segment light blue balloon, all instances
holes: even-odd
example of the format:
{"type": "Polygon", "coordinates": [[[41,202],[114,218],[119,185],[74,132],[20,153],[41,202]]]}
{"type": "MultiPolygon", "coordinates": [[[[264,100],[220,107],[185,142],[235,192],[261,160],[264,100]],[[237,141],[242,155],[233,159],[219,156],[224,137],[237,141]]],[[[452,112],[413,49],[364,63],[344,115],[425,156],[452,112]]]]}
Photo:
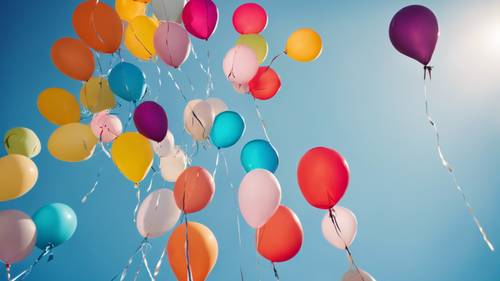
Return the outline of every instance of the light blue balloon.
{"type": "Polygon", "coordinates": [[[231,111],[225,111],[218,114],[215,119],[210,134],[210,138],[212,142],[218,149],[223,148],[229,147],[233,145],[240,139],[243,134],[245,130],[245,124],[244,120],[237,112],[231,111]]]}
{"type": "Polygon", "coordinates": [[[140,100],[143,96],[145,92],[146,88],[145,75],[142,70],[133,64],[125,62],[120,62],[113,68],[109,74],[108,79],[109,85],[114,94],[128,101],[132,102],[136,102],[140,100]]]}
{"type": "Polygon", "coordinates": [[[241,162],[246,172],[259,168],[267,170],[274,173],[278,167],[279,161],[278,153],[272,145],[268,141],[260,139],[256,139],[247,143],[243,148],[240,156],[241,162]]]}
{"type": "Polygon", "coordinates": [[[34,214],[32,218],[36,226],[37,236],[36,246],[42,250],[49,246],[55,247],[65,242],[71,238],[77,227],[77,217],[72,208],[67,205],[60,203],[52,203],[41,208],[34,214]]]}

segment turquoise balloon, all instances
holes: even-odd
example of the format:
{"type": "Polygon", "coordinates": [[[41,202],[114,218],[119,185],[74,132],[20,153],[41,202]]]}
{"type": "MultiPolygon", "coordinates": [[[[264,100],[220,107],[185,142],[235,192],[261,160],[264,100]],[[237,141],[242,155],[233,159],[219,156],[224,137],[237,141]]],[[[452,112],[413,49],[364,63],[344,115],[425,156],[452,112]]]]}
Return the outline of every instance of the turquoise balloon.
{"type": "Polygon", "coordinates": [[[61,203],[52,203],[41,208],[34,214],[32,218],[36,226],[37,232],[37,237],[36,246],[41,249],[45,249],[48,245],[55,247],[65,242],[71,238],[77,227],[77,218],[75,213],[71,207],[61,203]]]}
{"type": "Polygon", "coordinates": [[[268,141],[260,139],[256,139],[247,143],[243,148],[241,152],[240,159],[243,166],[246,172],[250,172],[251,170],[259,168],[267,170],[274,173],[278,167],[279,161],[278,153],[272,145],[268,141]]]}
{"type": "Polygon", "coordinates": [[[223,148],[229,147],[233,145],[240,139],[243,134],[245,130],[245,124],[244,120],[237,112],[231,111],[225,111],[218,114],[215,119],[210,134],[210,138],[212,142],[218,149],[223,148]]]}
{"type": "Polygon", "coordinates": [[[125,62],[121,62],[114,67],[109,74],[108,79],[109,85],[114,94],[130,102],[136,102],[140,100],[143,96],[145,92],[146,88],[146,84],[145,75],[142,70],[133,64],[125,62]]]}

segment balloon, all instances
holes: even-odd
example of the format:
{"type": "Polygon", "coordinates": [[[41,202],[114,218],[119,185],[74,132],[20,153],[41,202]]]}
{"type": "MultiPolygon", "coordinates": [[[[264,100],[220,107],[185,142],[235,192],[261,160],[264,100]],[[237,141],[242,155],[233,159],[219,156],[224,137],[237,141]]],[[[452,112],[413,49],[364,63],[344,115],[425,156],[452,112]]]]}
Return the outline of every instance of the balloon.
{"type": "Polygon", "coordinates": [[[218,16],[219,18],[218,10],[215,4],[212,0],[189,0],[185,6],[182,12],[182,20],[187,31],[194,36],[200,39],[208,40],[208,38],[212,35],[216,28],[218,23],[218,16]]]}
{"type": "Polygon", "coordinates": [[[53,44],[51,51],[51,57],[54,64],[59,71],[73,79],[77,80],[86,81],[92,76],[95,66],[93,55],[91,51],[81,40],[70,38],[61,38],[53,44]]]}
{"type": "Polygon", "coordinates": [[[349,269],[344,275],[342,279],[342,281],[376,281],[374,277],[373,277],[368,273],[360,269],[359,268],[359,272],[355,269],[349,269]]]}
{"type": "Polygon", "coordinates": [[[240,139],[243,134],[245,130],[245,124],[244,120],[237,112],[231,111],[224,111],[216,116],[210,135],[211,142],[219,149],[229,147],[233,145],[240,139]]]}
{"type": "Polygon", "coordinates": [[[316,59],[321,55],[322,51],[322,40],[319,34],[313,30],[309,28],[302,28],[293,32],[289,37],[286,43],[285,53],[291,58],[297,61],[302,62],[307,62],[312,61],[316,59]]]}
{"type": "Polygon", "coordinates": [[[181,22],[181,15],[184,7],[186,3],[186,0],[152,0],[151,2],[155,16],[161,21],[174,21],[180,24],[181,22]]]}
{"type": "Polygon", "coordinates": [[[394,16],[391,21],[389,29],[389,34],[391,42],[396,49],[401,53],[416,60],[426,66],[427,66],[431,59],[439,36],[439,30],[437,18],[431,10],[426,7],[419,5],[410,5],[399,10],[394,16]]]}
{"type": "Polygon", "coordinates": [[[166,249],[169,262],[172,269],[179,281],[188,281],[186,258],[186,236],[188,236],[189,247],[188,249],[190,265],[190,271],[192,276],[192,280],[201,281],[205,280],[208,275],[214,267],[216,263],[218,255],[218,246],[217,239],[209,228],[197,222],[187,222],[187,231],[185,224],[179,225],[174,231],[170,237],[166,249]]]}
{"type": "Polygon", "coordinates": [[[241,5],[235,10],[233,14],[232,21],[234,27],[238,33],[243,34],[256,34],[262,32],[266,28],[268,19],[266,12],[263,7],[262,7],[256,3],[246,3],[241,5]]]}
{"type": "Polygon", "coordinates": [[[46,205],[36,211],[32,218],[36,226],[37,232],[37,237],[36,246],[43,250],[48,246],[55,247],[62,244],[70,239],[73,235],[77,227],[77,217],[72,208],[65,204],[61,203],[52,203],[47,205],[46,205]]]}
{"type": "Polygon", "coordinates": [[[0,158],[0,198],[0,202],[4,201],[8,201],[22,196],[29,191],[36,183],[38,176],[38,170],[36,164],[29,158],[25,156],[17,154],[11,154],[0,158]]]}
{"type": "Polygon", "coordinates": [[[256,234],[257,238],[257,249],[260,255],[272,262],[284,262],[294,257],[299,251],[302,245],[303,237],[303,230],[299,219],[295,213],[290,209],[281,204],[274,214],[263,226],[258,229],[256,234]]]}
{"type": "Polygon", "coordinates": [[[38,97],[37,104],[38,109],[41,115],[48,120],[48,121],[57,125],[66,125],[64,124],[79,122],[80,120],[80,107],[75,97],[71,94],[65,90],[60,88],[48,88],[41,92],[38,97]]]}
{"type": "Polygon", "coordinates": [[[253,228],[258,228],[265,224],[273,215],[279,207],[281,200],[281,187],[276,177],[269,171],[262,169],[254,169],[245,175],[240,185],[238,196],[240,210],[245,221],[253,228]]]}
{"type": "Polygon", "coordinates": [[[254,77],[257,72],[259,67],[259,63],[256,55],[254,51],[250,48],[244,45],[237,45],[228,51],[225,56],[223,62],[223,69],[227,79],[232,82],[243,84],[248,83],[254,77]]]}
{"type": "Polygon", "coordinates": [[[184,213],[193,213],[204,209],[211,201],[215,192],[215,184],[211,174],[207,170],[202,167],[194,166],[186,169],[182,172],[175,183],[174,190],[174,194],[177,205],[184,213]]]}
{"type": "Polygon", "coordinates": [[[266,66],[260,66],[257,73],[253,78],[248,84],[250,92],[254,98],[261,100],[267,100],[275,96],[278,91],[280,90],[281,84],[280,78],[278,74],[271,68],[266,66]]]}
{"type": "Polygon", "coordinates": [[[89,159],[93,154],[98,140],[94,135],[89,125],[78,123],[70,123],[57,128],[51,135],[48,141],[48,150],[53,157],[61,161],[70,162],[77,162],[89,159]]]}
{"type": "Polygon", "coordinates": [[[102,112],[95,114],[92,119],[90,125],[93,133],[101,142],[106,143],[112,142],[114,140],[121,134],[123,129],[122,124],[120,120],[116,115],[112,115],[106,111],[102,111],[102,112]]]}
{"type": "Polygon", "coordinates": [[[339,249],[343,250],[347,247],[350,247],[356,236],[357,230],[357,221],[356,217],[352,211],[346,208],[339,206],[334,206],[333,210],[338,227],[338,229],[335,227],[328,213],[323,218],[321,226],[323,235],[328,242],[339,249]]]}
{"type": "Polygon", "coordinates": [[[39,139],[37,135],[31,129],[22,127],[21,127],[11,129],[5,134],[4,139],[4,145],[6,150],[8,154],[20,154],[30,158],[37,156],[41,150],[41,144],[39,139]]]}
{"type": "Polygon", "coordinates": [[[136,127],[139,132],[144,136],[150,139],[155,141],[160,142],[164,139],[167,133],[168,129],[168,120],[167,115],[162,106],[157,103],[153,101],[146,101],[142,103],[135,109],[133,118],[136,127]]]}
{"type": "Polygon", "coordinates": [[[233,89],[238,93],[243,94],[245,94],[249,92],[249,85],[247,83],[241,84],[234,82],[232,82],[233,89]]]}
{"type": "Polygon", "coordinates": [[[147,2],[143,1],[131,0],[115,0],[115,9],[122,20],[129,22],[138,16],[144,15],[146,14],[147,2]]]}
{"type": "Polygon", "coordinates": [[[0,260],[7,265],[15,263],[22,260],[31,254],[31,253],[36,241],[36,227],[31,218],[21,211],[13,210],[4,210],[0,212],[0,260]]]}
{"type": "Polygon", "coordinates": [[[194,140],[201,141],[207,139],[210,133],[212,127],[213,119],[212,110],[211,106],[208,102],[198,99],[194,100],[191,100],[186,106],[184,110],[184,127],[194,140]]]}
{"type": "Polygon", "coordinates": [[[154,20],[146,16],[138,16],[131,20],[128,25],[125,32],[125,45],[132,55],[140,59],[145,60],[149,60],[156,55],[156,51],[154,45],[154,35],[157,28],[159,24],[154,20]]]}
{"type": "Polygon", "coordinates": [[[160,158],[160,169],[162,177],[166,181],[172,182],[176,182],[180,174],[186,169],[187,165],[187,157],[184,151],[177,146],[176,146],[173,151],[168,155],[160,158]]]}
{"type": "Polygon", "coordinates": [[[244,45],[252,49],[257,57],[258,63],[259,64],[260,64],[266,59],[268,52],[268,44],[263,36],[262,36],[258,34],[245,34],[240,36],[238,40],[236,41],[235,45],[244,45]]]}
{"type": "MultiPolygon", "coordinates": [[[[191,44],[187,31],[179,23],[167,21],[169,22],[162,22],[156,31],[154,37],[154,46],[160,58],[168,65],[177,68],[183,64],[187,59],[189,55],[191,44]]],[[[162,2],[166,0],[158,0],[162,2]]]]}
{"type": "Polygon", "coordinates": [[[349,180],[349,168],[346,161],[337,151],[324,147],[317,147],[310,150],[303,155],[299,162],[297,171],[298,183],[302,193],[306,200],[314,207],[322,209],[331,209],[342,198],[347,188],[349,180]]]}
{"type": "Polygon", "coordinates": [[[96,113],[100,112],[104,110],[111,109],[116,106],[116,101],[112,91],[111,90],[107,79],[103,77],[92,77],[85,83],[83,85],[80,91],[80,101],[82,105],[92,113],[96,113]]]}
{"type": "Polygon", "coordinates": [[[228,108],[224,101],[218,98],[212,97],[213,98],[209,98],[205,101],[211,106],[211,110],[213,118],[223,111],[227,111],[228,109],[228,108]]]}
{"type": "Polygon", "coordinates": [[[125,177],[136,185],[145,178],[152,165],[154,155],[150,144],[148,140],[140,134],[136,132],[127,132],[120,135],[113,143],[111,153],[113,161],[120,171],[125,177]]]}
{"type": "Polygon", "coordinates": [[[175,144],[174,137],[172,133],[168,130],[164,138],[161,142],[152,141],[150,141],[152,145],[154,153],[160,157],[164,157],[169,155],[174,152],[175,144]]]}
{"type": "Polygon", "coordinates": [[[145,76],[143,72],[136,66],[130,63],[125,62],[121,62],[116,65],[111,71],[108,77],[109,85],[112,91],[117,95],[127,101],[136,102],[142,98],[145,92],[146,88],[145,76]]]}
{"type": "Polygon", "coordinates": [[[272,144],[265,140],[260,139],[256,139],[246,143],[242,150],[240,157],[242,165],[247,173],[251,171],[258,168],[267,170],[274,174],[277,168],[279,163],[279,159],[278,154],[272,144]]]}
{"type": "Polygon", "coordinates": [[[122,40],[123,28],[121,20],[119,16],[113,8],[102,2],[92,0],[88,0],[78,5],[73,14],[72,22],[76,33],[86,44],[97,51],[110,54],[116,51],[120,46],[122,40]]]}
{"type": "Polygon", "coordinates": [[[141,204],[137,212],[136,227],[141,235],[146,238],[155,238],[161,236],[174,227],[180,216],[181,212],[175,202],[173,192],[169,189],[165,188],[161,188],[150,193],[141,204]]]}

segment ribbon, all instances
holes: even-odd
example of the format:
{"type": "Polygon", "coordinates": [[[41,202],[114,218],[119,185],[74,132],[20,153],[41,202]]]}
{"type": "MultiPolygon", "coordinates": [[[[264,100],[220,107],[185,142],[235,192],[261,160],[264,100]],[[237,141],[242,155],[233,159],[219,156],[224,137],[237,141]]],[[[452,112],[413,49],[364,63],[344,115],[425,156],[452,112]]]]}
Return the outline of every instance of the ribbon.
{"type": "Polygon", "coordinates": [[[271,142],[268,133],[268,131],[267,126],[263,118],[259,107],[256,100],[253,96],[251,96],[253,100],[255,107],[256,113],[262,128],[266,139],[270,144],[271,142]]]}
{"type": "Polygon", "coordinates": [[[136,205],[134,209],[133,216],[133,221],[136,222],[136,218],[137,212],[139,208],[141,199],[141,193],[140,188],[138,184],[135,184],[134,187],[136,190],[136,197],[137,201],[136,205]]]}
{"type": "Polygon", "coordinates": [[[38,265],[41,260],[46,256],[50,254],[48,261],[51,261],[53,258],[52,253],[52,249],[55,247],[52,245],[48,245],[29,267],[12,279],[9,279],[9,272],[8,275],[8,281],[24,280],[32,271],[35,266],[38,265]]]}
{"type": "MultiPolygon", "coordinates": [[[[130,256],[127,263],[123,268],[121,272],[113,277],[110,281],[117,280],[119,277],[119,281],[123,281],[126,277],[129,269],[134,261],[136,256],[140,253],[142,253],[147,247],[147,249],[151,248],[151,246],[149,242],[147,237],[145,237],[141,242],[132,256],[130,256]]],[[[140,272],[140,266],[137,272],[136,271],[136,275],[135,279],[137,276],[140,272]]]]}

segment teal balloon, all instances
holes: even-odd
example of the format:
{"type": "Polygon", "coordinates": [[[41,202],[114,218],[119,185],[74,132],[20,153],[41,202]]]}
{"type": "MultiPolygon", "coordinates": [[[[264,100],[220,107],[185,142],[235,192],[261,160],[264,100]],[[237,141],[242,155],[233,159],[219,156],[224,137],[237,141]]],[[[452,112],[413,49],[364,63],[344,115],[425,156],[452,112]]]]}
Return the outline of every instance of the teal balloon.
{"type": "Polygon", "coordinates": [[[256,139],[247,143],[243,148],[241,152],[240,159],[243,166],[246,172],[250,172],[250,171],[258,168],[267,170],[274,173],[278,167],[279,161],[278,153],[272,145],[268,141],[260,139],[256,139]]]}
{"type": "Polygon", "coordinates": [[[113,93],[127,101],[132,102],[136,102],[140,100],[143,96],[146,90],[146,82],[145,75],[142,70],[133,64],[125,62],[121,62],[114,67],[109,74],[108,79],[109,85],[113,93]]]}
{"type": "Polygon", "coordinates": [[[34,214],[32,218],[36,226],[37,232],[37,237],[36,246],[41,249],[44,249],[48,246],[56,247],[70,239],[74,233],[77,227],[77,217],[72,208],[67,205],[60,203],[52,203],[41,208],[34,214]]]}
{"type": "Polygon", "coordinates": [[[233,145],[240,139],[243,134],[245,130],[245,124],[244,120],[237,112],[231,111],[225,111],[218,114],[215,119],[211,130],[210,137],[213,144],[218,148],[225,148],[229,147],[233,145]]]}

